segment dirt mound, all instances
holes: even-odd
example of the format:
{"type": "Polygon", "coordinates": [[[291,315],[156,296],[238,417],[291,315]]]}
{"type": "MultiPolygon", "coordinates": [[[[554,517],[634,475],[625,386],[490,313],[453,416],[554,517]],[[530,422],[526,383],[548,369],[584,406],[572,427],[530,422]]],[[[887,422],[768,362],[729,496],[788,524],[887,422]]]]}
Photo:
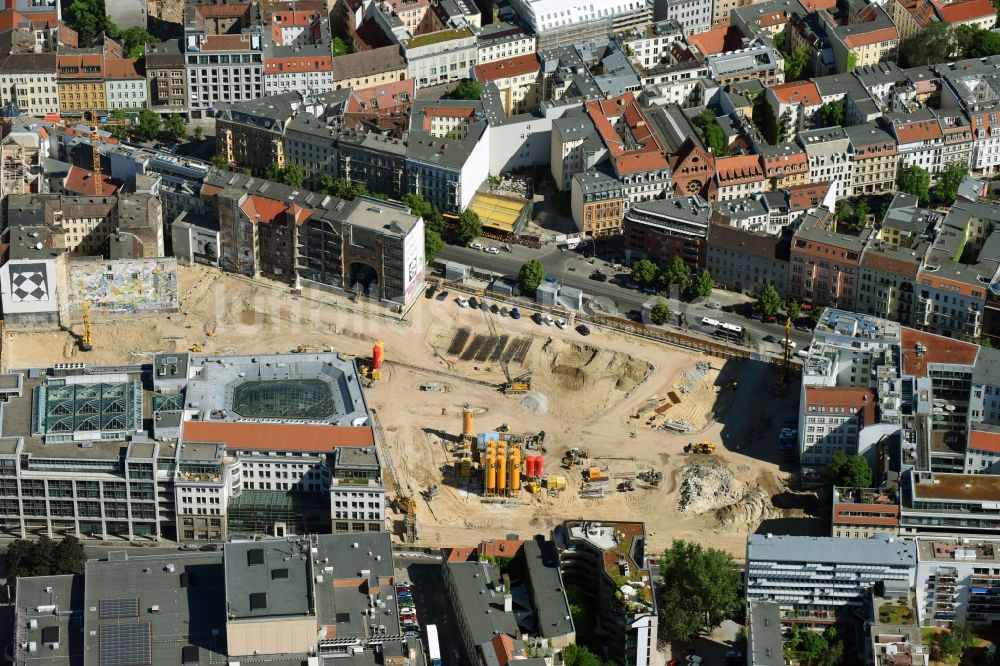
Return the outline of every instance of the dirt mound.
{"type": "Polygon", "coordinates": [[[736,529],[753,531],[763,520],[783,515],[782,510],[774,506],[768,493],[760,487],[751,488],[748,484],[738,479],[728,467],[691,464],[681,469],[680,497],[678,501],[678,512],[700,515],[712,515],[718,522],[718,528],[727,530],[736,529]]]}
{"type": "Polygon", "coordinates": [[[551,371],[558,386],[563,389],[568,390],[581,390],[585,388],[587,380],[587,374],[582,368],[568,365],[556,365],[551,371]]]}

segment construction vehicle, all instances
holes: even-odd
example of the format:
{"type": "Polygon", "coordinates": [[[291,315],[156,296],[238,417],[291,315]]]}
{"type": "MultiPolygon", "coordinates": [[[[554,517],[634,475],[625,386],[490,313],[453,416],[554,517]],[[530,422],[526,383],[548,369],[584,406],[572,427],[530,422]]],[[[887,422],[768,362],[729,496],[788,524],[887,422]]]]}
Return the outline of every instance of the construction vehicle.
{"type": "Polygon", "coordinates": [[[685,446],[684,451],[688,453],[701,454],[715,454],[716,447],[714,443],[707,441],[703,441],[701,442],[696,442],[690,443],[685,446]]]}
{"type": "Polygon", "coordinates": [[[790,343],[790,333],[792,321],[790,316],[786,318],[781,367],[781,372],[779,379],[771,389],[772,395],[779,397],[784,396],[787,391],[788,377],[789,373],[791,344],[790,343]]]}
{"type": "Polygon", "coordinates": [[[203,350],[201,344],[196,342],[190,347],[190,351],[193,353],[199,353],[203,350]]]}
{"type": "MultiPolygon", "coordinates": [[[[512,376],[507,362],[503,358],[502,353],[499,362],[506,380],[500,387],[500,391],[505,394],[522,394],[531,391],[531,371],[527,372],[515,377],[512,376]]],[[[490,309],[487,307],[483,307],[484,317],[491,336],[495,344],[499,346],[500,342],[500,337],[495,326],[490,309]]]]}
{"type": "Polygon", "coordinates": [[[82,302],[83,330],[82,334],[79,340],[79,348],[81,351],[88,352],[92,350],[92,337],[90,311],[90,303],[85,297],[82,302]]]}
{"type": "Polygon", "coordinates": [[[634,487],[631,480],[627,480],[622,482],[617,485],[617,492],[629,492],[634,491],[634,487]]]}
{"type": "Polygon", "coordinates": [[[524,488],[528,493],[533,494],[538,494],[541,489],[540,484],[536,481],[530,481],[524,484],[524,488]]]}
{"type": "Polygon", "coordinates": [[[597,467],[592,467],[584,472],[585,481],[589,483],[605,481],[608,481],[609,477],[607,471],[597,467]]]}

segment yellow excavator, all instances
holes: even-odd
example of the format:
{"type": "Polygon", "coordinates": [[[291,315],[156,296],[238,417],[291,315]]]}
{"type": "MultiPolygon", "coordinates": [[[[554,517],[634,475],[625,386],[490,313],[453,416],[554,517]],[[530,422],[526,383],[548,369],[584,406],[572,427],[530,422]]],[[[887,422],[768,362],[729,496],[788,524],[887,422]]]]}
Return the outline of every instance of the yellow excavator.
{"type": "Polygon", "coordinates": [[[81,351],[88,352],[92,350],[92,334],[91,329],[90,306],[89,301],[85,299],[82,301],[83,323],[83,331],[79,341],[79,347],[81,351]]]}

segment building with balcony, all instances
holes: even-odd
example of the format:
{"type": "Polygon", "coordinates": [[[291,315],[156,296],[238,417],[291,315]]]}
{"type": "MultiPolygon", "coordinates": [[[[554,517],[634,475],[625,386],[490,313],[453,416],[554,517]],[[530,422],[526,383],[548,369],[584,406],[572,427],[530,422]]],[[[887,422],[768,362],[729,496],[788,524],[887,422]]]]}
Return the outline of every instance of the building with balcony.
{"type": "Polygon", "coordinates": [[[857,236],[832,231],[833,215],[826,210],[804,216],[792,240],[791,248],[788,296],[801,302],[829,305],[848,310],[855,309],[862,252],[866,246],[872,231],[866,228],[857,236]]]}
{"type": "Polygon", "coordinates": [[[987,625],[1000,619],[1000,541],[993,539],[969,538],[920,538],[916,541],[918,562],[916,581],[916,595],[923,626],[949,626],[954,623],[987,625]]]}
{"type": "Polygon", "coordinates": [[[909,469],[904,472],[900,486],[900,534],[906,536],[936,535],[969,538],[994,536],[1000,526],[1000,508],[997,509],[995,489],[1000,478],[992,475],[930,472],[909,469]]]}
{"type": "Polygon", "coordinates": [[[623,223],[626,250],[659,262],[666,262],[678,255],[695,271],[705,267],[707,251],[707,241],[712,214],[712,207],[699,196],[669,196],[664,199],[636,204],[626,212],[623,223]]]}
{"type": "Polygon", "coordinates": [[[709,229],[706,266],[718,285],[730,290],[754,296],[768,284],[773,284],[780,294],[786,293],[787,284],[790,237],[783,235],[766,235],[742,230],[734,227],[713,222],[709,229]]]}
{"type": "Polygon", "coordinates": [[[610,34],[648,23],[652,17],[652,4],[639,0],[613,0],[598,6],[575,0],[515,0],[511,4],[515,12],[538,37],[538,50],[577,43],[590,39],[606,37],[610,34]]]}
{"type": "Polygon", "coordinates": [[[863,608],[872,592],[883,598],[909,598],[909,591],[914,585],[917,567],[917,546],[914,542],[883,535],[867,539],[765,535],[747,536],[745,584],[748,603],[771,602],[779,605],[783,621],[796,621],[811,624],[832,624],[851,610],[863,608]]]}
{"type": "Polygon", "coordinates": [[[657,614],[653,584],[647,562],[647,537],[642,523],[587,521],[567,521],[554,531],[564,580],[567,586],[577,585],[582,591],[588,611],[594,616],[595,637],[603,647],[603,658],[629,666],[651,666],[656,658],[657,630],[657,614]]]}
{"type": "Polygon", "coordinates": [[[185,67],[185,58],[180,49],[179,40],[171,40],[166,42],[151,43],[146,45],[145,59],[146,75],[148,83],[148,99],[150,107],[158,112],[185,113],[187,106],[187,77],[185,67]]]}

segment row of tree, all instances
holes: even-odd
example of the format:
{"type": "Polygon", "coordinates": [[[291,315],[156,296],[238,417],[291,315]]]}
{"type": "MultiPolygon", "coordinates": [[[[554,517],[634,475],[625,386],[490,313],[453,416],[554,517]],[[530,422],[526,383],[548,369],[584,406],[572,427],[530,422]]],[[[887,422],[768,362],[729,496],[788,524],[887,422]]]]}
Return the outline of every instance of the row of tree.
{"type": "Polygon", "coordinates": [[[101,32],[122,44],[128,58],[137,58],[143,55],[146,43],[156,41],[156,37],[140,27],[133,27],[123,30],[119,29],[106,13],[104,0],[74,0],[63,11],[63,19],[77,33],[80,46],[85,47],[91,45],[101,32]]]}
{"type": "Polygon", "coordinates": [[[8,578],[70,574],[83,574],[86,558],[82,542],[74,536],[67,536],[57,543],[45,535],[36,540],[16,539],[7,546],[8,578]]]}
{"type": "Polygon", "coordinates": [[[917,35],[902,41],[899,47],[900,66],[915,67],[951,62],[956,58],[982,58],[1000,54],[1000,34],[974,26],[965,25],[953,26],[947,23],[938,21],[932,22],[917,35]]]}
{"type": "Polygon", "coordinates": [[[641,287],[646,288],[654,288],[660,293],[666,295],[675,292],[679,298],[690,300],[709,297],[715,286],[714,280],[709,272],[704,269],[694,274],[689,265],[679,256],[675,255],[662,269],[655,263],[647,259],[638,260],[632,264],[631,276],[633,281],[641,287]]]}
{"type": "MultiPolygon", "coordinates": [[[[187,125],[183,117],[176,113],[163,116],[147,109],[140,110],[133,123],[128,113],[122,109],[114,109],[109,115],[109,119],[115,123],[108,126],[108,130],[112,137],[120,141],[135,139],[142,141],[151,141],[162,138],[172,141],[179,141],[188,138],[187,125]]],[[[201,140],[203,136],[203,131],[201,127],[196,127],[193,132],[194,140],[201,140]]]]}
{"type": "Polygon", "coordinates": [[[968,176],[968,167],[958,162],[951,162],[938,175],[935,187],[931,190],[930,183],[931,177],[928,171],[917,165],[912,165],[901,168],[899,172],[897,184],[900,191],[916,196],[921,206],[926,206],[932,203],[936,205],[949,205],[955,202],[961,182],[968,176]]]}

